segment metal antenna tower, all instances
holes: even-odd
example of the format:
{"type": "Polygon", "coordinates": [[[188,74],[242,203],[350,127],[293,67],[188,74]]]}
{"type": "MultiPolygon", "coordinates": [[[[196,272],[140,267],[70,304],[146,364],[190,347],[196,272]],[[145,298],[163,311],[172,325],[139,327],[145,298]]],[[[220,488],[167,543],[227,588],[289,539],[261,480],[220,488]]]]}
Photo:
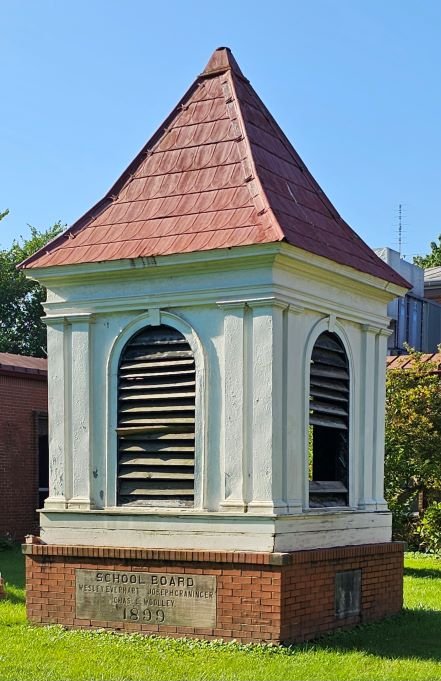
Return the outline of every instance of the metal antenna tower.
{"type": "Polygon", "coordinates": [[[406,228],[405,219],[405,207],[401,202],[398,206],[397,219],[397,248],[401,259],[407,257],[403,253],[403,247],[405,244],[405,226],[406,228]]]}

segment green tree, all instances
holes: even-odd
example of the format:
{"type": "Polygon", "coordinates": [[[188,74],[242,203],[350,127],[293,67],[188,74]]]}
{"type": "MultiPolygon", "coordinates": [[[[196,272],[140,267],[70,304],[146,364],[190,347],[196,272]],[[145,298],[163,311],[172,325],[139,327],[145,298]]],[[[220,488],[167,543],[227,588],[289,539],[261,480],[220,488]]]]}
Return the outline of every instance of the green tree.
{"type": "Polygon", "coordinates": [[[415,264],[425,269],[432,267],[441,266],[441,234],[438,237],[438,243],[432,241],[430,244],[431,252],[424,256],[415,256],[413,260],[415,264]]]}
{"type": "Polygon", "coordinates": [[[412,511],[417,509],[419,498],[423,498],[425,507],[438,498],[441,492],[441,380],[437,372],[437,364],[423,360],[421,354],[409,349],[412,360],[410,368],[389,369],[387,373],[386,386],[386,429],[385,452],[385,492],[389,507],[393,514],[395,537],[409,540],[409,519],[412,511]]]}
{"type": "MultiPolygon", "coordinates": [[[[58,222],[45,231],[40,231],[34,227],[30,226],[30,236],[26,239],[22,237],[14,241],[10,249],[0,249],[0,352],[5,352],[42,357],[46,355],[46,330],[40,318],[43,314],[42,302],[45,298],[45,290],[36,282],[27,279],[23,271],[17,269],[17,265],[47,243],[61,232],[64,227],[58,222]]],[[[0,220],[7,215],[9,211],[4,211],[0,216],[0,220]]]]}

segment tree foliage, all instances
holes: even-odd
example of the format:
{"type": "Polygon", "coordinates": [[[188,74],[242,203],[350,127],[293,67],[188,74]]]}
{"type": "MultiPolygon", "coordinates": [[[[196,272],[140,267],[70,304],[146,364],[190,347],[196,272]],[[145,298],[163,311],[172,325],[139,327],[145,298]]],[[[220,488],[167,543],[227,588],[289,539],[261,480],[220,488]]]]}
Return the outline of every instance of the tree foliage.
{"type": "Polygon", "coordinates": [[[420,538],[422,547],[433,553],[441,554],[441,502],[433,502],[425,512],[418,529],[418,534],[420,538]]]}
{"type": "Polygon", "coordinates": [[[389,507],[393,513],[396,538],[410,539],[406,534],[406,526],[411,515],[418,507],[418,498],[423,498],[425,507],[441,496],[441,379],[437,372],[437,364],[423,360],[421,354],[410,349],[411,361],[410,368],[388,369],[386,383],[386,429],[385,452],[385,492],[389,507]]]}
{"type": "Polygon", "coordinates": [[[432,267],[441,266],[441,233],[438,237],[438,243],[432,241],[430,244],[431,252],[424,256],[415,256],[413,260],[415,264],[425,269],[432,267]]]}
{"type": "MultiPolygon", "coordinates": [[[[0,249],[0,352],[8,352],[17,354],[37,356],[46,356],[46,330],[40,318],[43,314],[42,302],[45,298],[45,290],[36,282],[27,279],[24,273],[17,269],[17,265],[34,253],[61,232],[63,228],[59,221],[51,227],[45,231],[40,231],[34,227],[30,226],[30,236],[26,239],[22,237],[14,241],[10,249],[0,249]]],[[[0,220],[7,215],[8,211],[0,213],[0,220]]]]}

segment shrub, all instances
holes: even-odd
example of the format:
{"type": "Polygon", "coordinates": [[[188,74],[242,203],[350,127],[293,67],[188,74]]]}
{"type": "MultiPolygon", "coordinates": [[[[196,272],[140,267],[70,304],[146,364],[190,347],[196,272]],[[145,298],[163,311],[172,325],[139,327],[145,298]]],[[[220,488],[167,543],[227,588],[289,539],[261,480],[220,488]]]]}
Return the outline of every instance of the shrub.
{"type": "Polygon", "coordinates": [[[393,516],[393,530],[395,539],[407,541],[411,547],[417,548],[421,541],[421,535],[418,529],[419,522],[418,511],[441,498],[441,407],[441,380],[437,372],[438,367],[435,363],[424,361],[421,354],[409,349],[411,361],[405,369],[388,369],[386,383],[386,429],[385,452],[385,495],[393,516]]]}
{"type": "Polygon", "coordinates": [[[418,531],[421,541],[420,546],[428,551],[441,555],[441,502],[433,502],[426,510],[420,522],[418,531]]]}

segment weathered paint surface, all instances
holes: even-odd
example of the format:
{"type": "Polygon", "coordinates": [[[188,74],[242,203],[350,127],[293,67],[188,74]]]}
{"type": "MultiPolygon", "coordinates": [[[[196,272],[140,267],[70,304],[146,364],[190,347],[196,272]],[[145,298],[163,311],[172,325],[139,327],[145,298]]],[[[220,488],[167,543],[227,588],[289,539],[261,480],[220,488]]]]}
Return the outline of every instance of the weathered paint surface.
{"type": "Polygon", "coordinates": [[[108,263],[38,271],[37,276],[48,288],[47,317],[49,340],[51,487],[42,520],[42,537],[51,544],[60,541],[103,545],[242,548],[246,544],[249,550],[284,550],[390,540],[390,522],[382,492],[383,446],[383,412],[380,404],[384,379],[387,326],[386,304],[397,291],[364,274],[355,279],[352,272],[315,256],[282,245],[244,248],[214,254],[170,256],[158,265],[108,267],[108,263]],[[194,352],[196,365],[195,509],[183,511],[181,517],[152,509],[116,510],[116,467],[117,369],[120,352],[129,338],[148,323],[166,323],[182,332],[194,352]],[[310,354],[316,339],[326,329],[338,334],[347,352],[351,377],[350,508],[339,512],[308,510],[307,447],[310,354]],[[222,518],[224,531],[212,518],[222,518]],[[125,525],[132,516],[137,528],[125,525]],[[193,514],[199,529],[189,522],[193,514]]]}
{"type": "Polygon", "coordinates": [[[41,535],[43,541],[50,544],[127,547],[153,547],[159,549],[207,549],[217,551],[288,551],[331,547],[345,545],[358,545],[390,541],[391,531],[390,512],[334,511],[281,516],[260,515],[245,513],[174,512],[154,511],[138,513],[121,509],[117,512],[101,511],[78,513],[73,511],[45,512],[41,515],[42,530],[41,535]]]}

